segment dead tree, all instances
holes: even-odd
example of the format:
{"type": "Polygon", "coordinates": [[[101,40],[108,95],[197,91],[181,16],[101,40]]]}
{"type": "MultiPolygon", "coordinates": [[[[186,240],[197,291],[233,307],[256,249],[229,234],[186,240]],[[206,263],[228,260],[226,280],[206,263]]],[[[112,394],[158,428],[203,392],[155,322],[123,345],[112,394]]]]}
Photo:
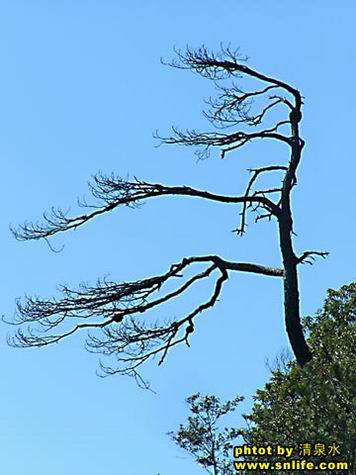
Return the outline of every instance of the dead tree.
{"type": "Polygon", "coordinates": [[[234,231],[241,236],[246,232],[248,211],[257,212],[256,221],[267,218],[277,220],[282,266],[277,268],[251,263],[228,261],[217,255],[186,257],[160,275],[132,282],[116,283],[103,279],[93,286],[82,284],[76,289],[61,287],[62,295],[59,299],[26,298],[17,302],[16,324],[27,324],[26,331],[20,327],[9,343],[21,347],[44,346],[57,342],[81,330],[101,330],[88,335],[87,346],[89,350],[115,356],[117,362],[115,367],[101,367],[106,374],[119,373],[133,376],[141,383],[146,384],[138,372],[140,365],[150,358],[158,355],[160,365],[171,348],[181,343],[188,344],[199,314],[215,305],[231,272],[246,272],[282,278],[284,288],[284,312],[286,329],[292,349],[300,366],[305,365],[312,356],[304,338],[300,315],[297,268],[299,264],[311,263],[315,256],[325,257],[327,252],[307,251],[298,256],[293,249],[293,224],[291,204],[292,189],[297,184],[297,171],[305,143],[300,134],[303,100],[299,91],[287,83],[261,73],[247,66],[237,52],[225,47],[216,55],[203,47],[196,50],[188,49],[183,53],[176,50],[177,58],[171,65],[178,68],[191,70],[215,82],[218,92],[217,98],[209,100],[210,109],[204,113],[214,127],[214,131],[203,133],[192,130],[183,132],[174,128],[172,136],[160,138],[163,143],[197,146],[200,155],[205,155],[214,147],[221,149],[221,158],[256,139],[280,141],[289,151],[289,159],[283,164],[269,164],[252,170],[245,190],[240,196],[226,196],[185,186],[169,186],[137,180],[128,181],[114,175],[107,176],[98,174],[90,185],[91,192],[96,201],[95,205],[81,204],[89,208],[86,213],[71,217],[59,209],[52,209],[51,213],[45,213],[43,223],[27,223],[13,230],[15,237],[20,240],[48,239],[55,234],[80,227],[98,216],[123,206],[134,207],[144,200],[161,196],[187,196],[223,203],[237,204],[241,206],[240,226],[234,231]],[[171,321],[149,323],[141,315],[181,295],[199,281],[215,277],[213,292],[209,298],[186,315],[171,321]],[[275,186],[259,189],[255,186],[266,173],[277,177],[275,186]],[[237,78],[258,84],[250,90],[242,89],[232,81],[237,78]],[[179,283],[174,290],[165,291],[165,283],[174,280],[179,283]],[[200,268],[187,277],[187,269],[200,268]],[[272,126],[265,125],[273,116],[272,126]]]}

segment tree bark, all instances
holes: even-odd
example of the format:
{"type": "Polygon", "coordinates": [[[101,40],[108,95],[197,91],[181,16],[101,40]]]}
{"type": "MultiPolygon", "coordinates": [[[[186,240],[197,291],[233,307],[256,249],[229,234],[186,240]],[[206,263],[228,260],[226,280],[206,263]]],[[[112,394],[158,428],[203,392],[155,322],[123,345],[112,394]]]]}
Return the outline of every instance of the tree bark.
{"type": "Polygon", "coordinates": [[[291,128],[292,134],[290,139],[291,155],[290,162],[283,183],[281,199],[281,211],[278,217],[279,227],[280,245],[283,261],[283,265],[285,273],[283,281],[284,289],[284,298],[285,322],[287,334],[298,364],[302,367],[311,360],[312,356],[305,339],[301,323],[297,267],[299,261],[293,250],[292,236],[293,230],[293,223],[291,205],[290,200],[292,188],[296,182],[296,170],[299,164],[304,143],[299,134],[299,123],[302,117],[301,112],[302,101],[299,93],[295,93],[295,105],[290,114],[291,128]]]}

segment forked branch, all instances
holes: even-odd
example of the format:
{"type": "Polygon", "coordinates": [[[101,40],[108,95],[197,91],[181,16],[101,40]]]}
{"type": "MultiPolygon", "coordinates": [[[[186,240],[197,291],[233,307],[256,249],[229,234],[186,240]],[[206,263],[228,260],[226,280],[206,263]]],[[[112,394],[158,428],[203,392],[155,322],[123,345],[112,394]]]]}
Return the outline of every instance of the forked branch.
{"type": "Polygon", "coordinates": [[[276,277],[283,277],[283,270],[254,264],[226,261],[216,255],[188,257],[177,264],[172,265],[166,273],[146,279],[119,284],[106,280],[100,281],[93,288],[84,283],[76,291],[65,286],[61,287],[62,299],[43,299],[27,297],[24,302],[18,301],[16,318],[13,324],[37,324],[28,331],[23,331],[21,327],[9,341],[9,345],[24,347],[38,347],[50,345],[82,330],[102,330],[102,335],[90,334],[87,343],[88,350],[114,356],[119,367],[107,369],[109,373],[114,372],[139,377],[138,367],[152,356],[160,355],[159,364],[163,362],[169,349],[180,343],[189,344],[188,338],[193,332],[195,327],[194,319],[202,312],[214,306],[220,296],[223,284],[227,280],[229,271],[236,271],[254,273],[276,277]],[[140,321],[137,317],[163,304],[180,296],[198,282],[208,278],[217,273],[213,290],[209,298],[182,317],[161,323],[148,324],[140,321]],[[205,265],[205,269],[185,278],[183,273],[194,264],[205,265]],[[183,280],[175,289],[168,292],[164,290],[164,284],[174,279],[183,280]],[[58,332],[53,334],[55,328],[58,332]]]}

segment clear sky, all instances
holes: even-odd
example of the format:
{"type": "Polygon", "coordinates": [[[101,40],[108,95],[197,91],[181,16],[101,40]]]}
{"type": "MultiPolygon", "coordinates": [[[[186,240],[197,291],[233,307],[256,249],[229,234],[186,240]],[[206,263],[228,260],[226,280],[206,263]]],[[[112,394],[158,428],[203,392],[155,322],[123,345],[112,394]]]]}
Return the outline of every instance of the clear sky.
{"type": "MultiPolygon", "coordinates": [[[[354,179],[356,170],[354,155],[355,121],[355,1],[302,0],[298,2],[270,0],[179,1],[50,0],[3,0],[0,5],[0,74],[1,246],[2,277],[1,313],[11,317],[16,296],[30,295],[53,296],[59,283],[71,285],[109,275],[115,280],[138,279],[162,272],[185,256],[212,253],[235,260],[280,265],[274,222],[249,226],[247,235],[239,239],[231,231],[237,224],[238,208],[183,199],[153,199],[137,211],[123,208],[76,231],[55,237],[52,243],[65,250],[55,255],[44,242],[18,243],[11,235],[7,226],[38,218],[49,206],[75,207],[76,199],[87,192],[87,180],[99,170],[173,185],[184,184],[221,193],[239,194],[246,178],[246,169],[285,153],[273,145],[252,145],[220,160],[217,152],[198,164],[191,148],[155,147],[152,131],[169,132],[171,125],[209,129],[201,113],[204,98],[214,93],[213,85],[195,75],[161,66],[160,57],[171,58],[173,47],[198,46],[217,48],[221,42],[239,47],[249,58],[249,65],[300,88],[305,100],[302,134],[307,143],[299,173],[299,183],[293,192],[297,250],[316,249],[331,251],[329,259],[301,269],[302,314],[313,314],[322,304],[327,288],[336,288],[355,279],[354,179]]],[[[216,308],[200,316],[191,347],[173,350],[163,366],[148,365],[144,370],[157,394],[141,390],[126,377],[96,378],[97,358],[83,350],[84,334],[46,349],[21,350],[6,347],[6,335],[12,328],[1,324],[2,390],[0,394],[1,449],[0,472],[13,475],[124,473],[130,475],[174,475],[203,473],[164,435],[185,419],[184,398],[196,391],[215,394],[223,398],[245,395],[244,412],[251,408],[251,396],[269,377],[265,362],[288,346],[283,323],[281,281],[273,278],[236,274],[230,279],[216,308]]],[[[172,315],[179,315],[185,304],[168,308],[172,315]]]]}

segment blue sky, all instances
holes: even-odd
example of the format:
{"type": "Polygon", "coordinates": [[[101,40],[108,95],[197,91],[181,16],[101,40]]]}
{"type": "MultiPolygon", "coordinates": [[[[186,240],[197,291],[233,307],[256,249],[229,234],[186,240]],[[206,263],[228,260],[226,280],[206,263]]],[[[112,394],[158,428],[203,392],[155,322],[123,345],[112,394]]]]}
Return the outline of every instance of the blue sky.
{"type": "MultiPolygon", "coordinates": [[[[185,256],[213,253],[235,260],[280,265],[274,223],[251,224],[243,239],[230,232],[237,224],[238,208],[183,199],[153,199],[139,210],[121,209],[74,232],[55,237],[51,243],[64,249],[60,254],[52,253],[45,242],[17,243],[9,232],[8,225],[42,217],[41,212],[53,205],[75,209],[76,198],[86,194],[88,178],[99,170],[169,184],[184,184],[221,193],[240,193],[246,180],[246,169],[286,154],[273,144],[254,144],[220,160],[217,151],[208,160],[197,162],[191,148],[155,147],[152,131],[168,132],[172,124],[204,130],[209,128],[202,115],[203,98],[215,93],[212,84],[190,73],[161,66],[159,57],[172,58],[172,47],[199,46],[218,48],[221,42],[239,46],[252,67],[289,82],[301,90],[305,100],[302,134],[307,143],[299,173],[299,184],[293,192],[297,250],[316,249],[331,251],[328,260],[300,268],[302,314],[312,314],[321,306],[327,288],[336,288],[355,279],[354,179],[356,168],[353,154],[355,97],[354,88],[356,47],[354,39],[355,1],[301,1],[297,3],[274,1],[175,2],[113,1],[11,1],[0,4],[0,155],[2,171],[1,208],[2,314],[12,316],[15,298],[26,295],[54,296],[59,282],[74,286],[83,280],[91,282],[107,274],[116,281],[142,278],[162,272],[185,256]]],[[[162,367],[150,363],[144,370],[157,394],[138,389],[132,380],[122,377],[96,378],[97,358],[83,350],[84,334],[46,349],[20,350],[6,347],[6,335],[12,328],[1,324],[2,390],[0,396],[1,445],[0,472],[11,474],[86,474],[107,473],[179,475],[203,473],[164,435],[185,419],[184,398],[194,392],[213,393],[223,398],[246,395],[243,411],[248,411],[254,391],[269,377],[264,360],[273,358],[288,345],[283,325],[281,281],[271,278],[236,274],[228,282],[217,308],[201,315],[190,347],[173,350],[162,367]]],[[[184,307],[184,303],[167,309],[177,316],[184,307]]]]}

